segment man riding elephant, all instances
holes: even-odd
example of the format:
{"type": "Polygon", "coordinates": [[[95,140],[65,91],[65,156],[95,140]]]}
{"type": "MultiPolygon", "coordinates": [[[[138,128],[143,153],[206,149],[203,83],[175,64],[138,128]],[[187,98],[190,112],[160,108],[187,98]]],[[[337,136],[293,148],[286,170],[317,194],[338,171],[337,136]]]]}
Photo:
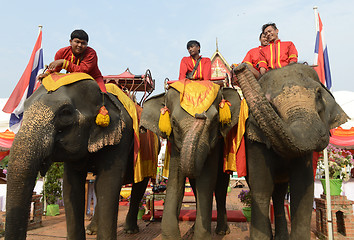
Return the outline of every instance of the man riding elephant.
{"type": "Polygon", "coordinates": [[[211,78],[211,60],[208,58],[200,56],[200,44],[198,41],[194,40],[190,40],[187,44],[187,49],[190,55],[189,57],[183,57],[180,64],[179,79],[180,80],[186,79],[197,80],[210,80],[211,78]]]}
{"type": "Polygon", "coordinates": [[[69,40],[70,46],[65,47],[58,50],[55,56],[54,61],[49,64],[48,70],[44,73],[39,75],[37,79],[42,79],[50,74],[54,72],[59,72],[63,69],[70,73],[75,72],[81,72],[89,74],[90,76],[94,78],[100,87],[101,91],[106,92],[105,86],[103,81],[103,77],[98,67],[98,58],[96,52],[92,47],[88,47],[89,36],[85,31],[81,29],[77,29],[72,32],[69,40]]]}

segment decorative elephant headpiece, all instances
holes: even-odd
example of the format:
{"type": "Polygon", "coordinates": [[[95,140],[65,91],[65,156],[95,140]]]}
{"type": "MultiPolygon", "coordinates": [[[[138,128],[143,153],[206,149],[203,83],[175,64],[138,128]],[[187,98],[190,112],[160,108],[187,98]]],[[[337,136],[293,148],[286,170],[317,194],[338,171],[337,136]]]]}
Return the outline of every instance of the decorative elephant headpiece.
{"type": "MultiPolygon", "coordinates": [[[[61,135],[66,135],[66,130],[75,125],[77,129],[86,129],[84,134],[88,134],[87,145],[88,152],[95,152],[108,145],[114,145],[119,143],[124,129],[126,125],[126,117],[123,112],[126,110],[116,97],[111,94],[101,92],[95,80],[87,74],[83,73],[72,73],[70,74],[52,74],[42,80],[42,85],[25,103],[25,110],[24,122],[28,120],[37,119],[37,117],[32,116],[34,113],[33,109],[42,106],[46,106],[47,116],[52,111],[53,119],[48,119],[48,123],[53,124],[55,128],[60,128],[61,135]],[[108,124],[97,124],[96,121],[102,112],[102,104],[109,113],[109,122],[106,118],[103,122],[108,124]]],[[[62,141],[67,141],[69,146],[74,144],[68,143],[72,140],[73,142],[77,136],[67,137],[64,136],[62,141]]]]}
{"type": "Polygon", "coordinates": [[[180,80],[170,85],[170,87],[167,93],[160,94],[151,98],[144,103],[144,109],[140,125],[154,132],[164,138],[168,138],[172,131],[173,125],[173,120],[170,119],[170,114],[175,110],[179,111],[183,110],[187,114],[195,118],[206,118],[212,115],[207,112],[212,108],[217,110],[218,120],[220,123],[220,132],[223,137],[225,137],[232,127],[237,124],[240,107],[240,97],[235,89],[227,88],[220,88],[220,86],[209,81],[200,81],[180,80]]]}

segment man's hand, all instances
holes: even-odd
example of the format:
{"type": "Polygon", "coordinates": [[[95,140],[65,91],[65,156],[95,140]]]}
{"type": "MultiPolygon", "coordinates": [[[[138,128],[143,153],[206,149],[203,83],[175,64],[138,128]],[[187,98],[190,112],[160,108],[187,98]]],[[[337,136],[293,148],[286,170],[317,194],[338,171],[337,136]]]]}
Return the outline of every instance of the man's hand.
{"type": "Polygon", "coordinates": [[[266,72],[266,68],[262,67],[260,69],[260,75],[264,75],[266,72]]]}
{"type": "Polygon", "coordinates": [[[42,79],[49,75],[48,73],[45,73],[38,75],[36,79],[37,80],[42,81],[42,79]]]}
{"type": "Polygon", "coordinates": [[[51,71],[53,71],[58,67],[62,68],[64,61],[64,59],[61,59],[54,61],[50,63],[48,69],[51,71]]]}

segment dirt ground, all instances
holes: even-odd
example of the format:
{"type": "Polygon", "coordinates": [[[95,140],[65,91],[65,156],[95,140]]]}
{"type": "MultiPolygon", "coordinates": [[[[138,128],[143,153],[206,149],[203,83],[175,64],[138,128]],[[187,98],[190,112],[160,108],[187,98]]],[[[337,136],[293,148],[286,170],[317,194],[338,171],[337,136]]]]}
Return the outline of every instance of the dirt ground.
{"type": "MultiPolygon", "coordinates": [[[[66,227],[65,212],[64,208],[60,208],[60,214],[56,216],[43,216],[42,223],[42,227],[28,231],[27,236],[27,240],[43,240],[66,239],[66,227]]],[[[123,226],[126,214],[128,210],[128,206],[120,206],[119,211],[117,231],[118,235],[118,239],[134,239],[158,240],[162,239],[161,236],[160,221],[150,222],[151,221],[138,220],[140,231],[139,233],[131,235],[124,233],[123,226]]],[[[249,222],[229,222],[231,233],[224,236],[219,236],[214,233],[214,230],[216,226],[216,222],[212,222],[212,230],[213,232],[212,239],[235,240],[240,239],[245,240],[249,239],[249,222]]],[[[243,207],[237,196],[241,190],[248,189],[245,184],[245,188],[234,188],[236,182],[231,182],[231,191],[227,197],[227,210],[241,210],[243,207]]],[[[179,223],[182,239],[192,239],[193,235],[193,229],[192,231],[193,222],[189,221],[182,221],[179,223]]],[[[315,221],[315,211],[312,216],[311,230],[312,228],[311,239],[319,239],[315,236],[314,232],[316,228],[315,221]]],[[[191,209],[195,208],[195,204],[187,203],[189,204],[183,204],[182,209],[191,209]]],[[[87,235],[85,239],[96,239],[96,236],[87,235]]],[[[192,201],[194,197],[185,197],[184,201],[192,201]]],[[[85,221],[85,225],[89,225],[89,217],[85,221]]],[[[1,216],[6,213],[1,212],[1,216]]],[[[215,209],[215,200],[213,208],[215,209]]]]}

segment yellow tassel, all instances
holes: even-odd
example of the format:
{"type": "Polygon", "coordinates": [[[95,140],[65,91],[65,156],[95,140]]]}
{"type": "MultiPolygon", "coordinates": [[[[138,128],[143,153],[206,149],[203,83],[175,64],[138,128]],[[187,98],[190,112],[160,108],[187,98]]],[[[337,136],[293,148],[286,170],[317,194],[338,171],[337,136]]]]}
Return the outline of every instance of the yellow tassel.
{"type": "Polygon", "coordinates": [[[229,101],[222,99],[219,105],[219,120],[222,125],[227,124],[229,124],[231,121],[231,113],[230,109],[231,103],[229,101]]]}
{"type": "Polygon", "coordinates": [[[108,110],[104,107],[106,106],[102,106],[99,111],[98,115],[96,117],[96,124],[99,126],[106,127],[108,126],[110,122],[110,118],[108,112],[108,110]]]}
{"type": "Polygon", "coordinates": [[[161,132],[166,134],[168,138],[170,136],[172,129],[170,121],[170,117],[169,110],[166,106],[160,110],[159,127],[159,128],[161,132]]]}

